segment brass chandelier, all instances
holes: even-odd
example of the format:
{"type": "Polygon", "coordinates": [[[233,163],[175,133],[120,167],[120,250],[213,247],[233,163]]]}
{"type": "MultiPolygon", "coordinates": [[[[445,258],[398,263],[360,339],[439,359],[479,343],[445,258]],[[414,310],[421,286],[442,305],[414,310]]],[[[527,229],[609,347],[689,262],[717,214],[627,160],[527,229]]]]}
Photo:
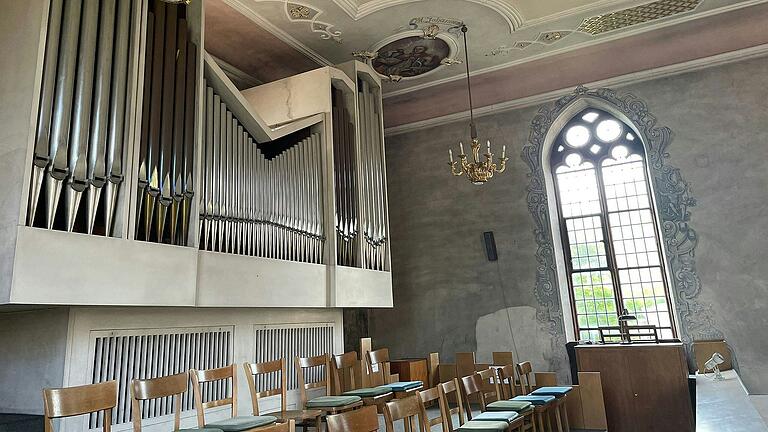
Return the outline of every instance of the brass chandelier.
{"type": "Polygon", "coordinates": [[[502,148],[502,152],[501,157],[497,159],[498,164],[493,161],[494,154],[491,151],[491,145],[489,139],[487,142],[487,150],[482,161],[480,155],[480,145],[474,120],[468,55],[467,38],[466,34],[468,29],[466,25],[462,25],[461,30],[463,34],[465,55],[465,59],[470,115],[470,126],[472,161],[468,161],[468,157],[464,151],[463,142],[459,143],[460,148],[459,161],[454,161],[453,152],[449,148],[449,165],[454,176],[461,176],[465,175],[473,184],[480,185],[484,184],[496,173],[500,173],[504,172],[508,158],[506,158],[506,144],[502,148]]]}

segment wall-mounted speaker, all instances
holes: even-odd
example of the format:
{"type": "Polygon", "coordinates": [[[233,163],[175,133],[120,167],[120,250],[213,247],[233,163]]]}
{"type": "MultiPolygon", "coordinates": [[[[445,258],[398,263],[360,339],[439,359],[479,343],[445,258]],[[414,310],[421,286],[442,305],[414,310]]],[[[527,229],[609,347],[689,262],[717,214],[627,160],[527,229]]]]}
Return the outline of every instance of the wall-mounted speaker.
{"type": "Polygon", "coordinates": [[[492,231],[488,231],[483,233],[486,252],[487,258],[490,261],[497,261],[498,258],[494,235],[492,231]]]}

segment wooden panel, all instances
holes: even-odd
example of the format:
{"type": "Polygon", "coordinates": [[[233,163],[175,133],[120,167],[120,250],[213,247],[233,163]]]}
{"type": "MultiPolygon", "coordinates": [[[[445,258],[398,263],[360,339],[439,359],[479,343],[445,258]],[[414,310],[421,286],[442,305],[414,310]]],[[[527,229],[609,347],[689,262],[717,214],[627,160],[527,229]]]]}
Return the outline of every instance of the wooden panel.
{"type": "Polygon", "coordinates": [[[476,371],[475,354],[474,352],[464,352],[462,353],[456,353],[456,366],[457,376],[459,378],[473,374],[476,371]]]}
{"type": "Polygon", "coordinates": [[[399,360],[392,360],[390,364],[390,373],[399,375],[399,380],[404,381],[422,381],[425,385],[429,385],[428,382],[429,377],[428,374],[427,359],[401,359],[399,360]]]}
{"type": "Polygon", "coordinates": [[[510,365],[515,365],[514,357],[512,352],[493,352],[492,354],[493,364],[501,366],[510,365]]]}
{"type": "Polygon", "coordinates": [[[557,377],[556,373],[552,372],[534,372],[534,381],[536,387],[553,386],[557,386],[557,377]]]}
{"type": "Polygon", "coordinates": [[[439,378],[439,363],[440,365],[439,357],[439,353],[430,353],[428,360],[428,375],[429,387],[431,388],[435,386],[441,382],[439,378]]]}
{"type": "Polygon", "coordinates": [[[692,413],[688,393],[687,372],[682,344],[665,344],[643,345],[597,345],[576,347],[579,370],[584,371],[601,372],[608,429],[612,432],[682,432],[693,431],[692,413]]]}
{"type": "Polygon", "coordinates": [[[368,370],[366,363],[367,354],[371,351],[372,347],[372,342],[371,338],[360,338],[360,355],[361,363],[363,366],[361,370],[362,378],[361,383],[361,387],[371,387],[379,384],[374,384],[373,381],[375,380],[368,370]]]}
{"type": "MultiPolygon", "coordinates": [[[[581,404],[581,413],[584,429],[592,429],[603,430],[607,429],[606,411],[603,392],[601,374],[596,372],[578,372],[579,382],[579,393],[581,404]]],[[[571,406],[569,403],[569,419],[571,411],[571,406]]]]}
{"type": "Polygon", "coordinates": [[[698,371],[703,372],[705,368],[704,365],[711,357],[716,352],[720,353],[726,361],[718,367],[723,371],[732,369],[732,363],[730,351],[725,341],[721,340],[716,341],[699,341],[693,342],[693,348],[695,360],[698,371]]]}

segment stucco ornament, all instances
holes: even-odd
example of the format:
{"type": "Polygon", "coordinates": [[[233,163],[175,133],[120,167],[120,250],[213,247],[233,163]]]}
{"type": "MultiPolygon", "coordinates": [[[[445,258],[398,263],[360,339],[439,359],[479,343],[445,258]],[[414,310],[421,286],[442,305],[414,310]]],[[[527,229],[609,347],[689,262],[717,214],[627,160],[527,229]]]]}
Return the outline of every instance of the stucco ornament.
{"type": "Polygon", "coordinates": [[[535,292],[538,303],[537,319],[553,338],[553,350],[550,366],[553,371],[560,371],[566,360],[564,346],[565,340],[564,323],[557,276],[556,262],[543,164],[544,146],[550,127],[573,103],[583,100],[589,105],[599,104],[603,108],[607,107],[626,117],[641,135],[645,146],[665,248],[667,269],[671,277],[670,288],[675,300],[679,336],[689,348],[693,340],[722,339],[724,334],[717,328],[711,307],[700,303],[697,299],[701,291],[701,282],[696,271],[695,254],[698,238],[690,224],[691,210],[696,204],[689,185],[683,178],[679,169],[669,164],[668,148],[674,135],[669,127],[657,125],[657,119],[649,111],[646,103],[631,93],[620,94],[610,89],[588,89],[580,85],[574,92],[540,108],[532,121],[529,141],[523,148],[521,156],[530,169],[527,201],[535,226],[537,270],[535,292]]]}

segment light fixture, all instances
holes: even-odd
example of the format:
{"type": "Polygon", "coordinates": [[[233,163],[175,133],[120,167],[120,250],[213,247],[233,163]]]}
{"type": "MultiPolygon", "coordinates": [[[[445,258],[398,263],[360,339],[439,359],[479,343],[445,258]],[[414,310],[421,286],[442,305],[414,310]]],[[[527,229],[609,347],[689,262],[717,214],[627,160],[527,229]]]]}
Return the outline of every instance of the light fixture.
{"type": "Polygon", "coordinates": [[[705,375],[707,371],[713,371],[714,375],[713,380],[720,381],[725,379],[722,374],[719,368],[719,365],[723,364],[725,361],[724,357],[718,352],[715,352],[709,360],[705,364],[705,375]]]}
{"type": "Polygon", "coordinates": [[[449,148],[449,165],[454,176],[461,176],[466,175],[468,179],[474,184],[479,185],[486,183],[496,173],[500,173],[505,170],[508,159],[505,155],[507,146],[503,145],[501,158],[498,159],[498,165],[493,160],[490,141],[487,141],[487,152],[483,155],[485,160],[480,161],[480,145],[474,120],[468,56],[467,38],[466,34],[468,29],[466,25],[462,25],[461,30],[463,34],[467,80],[467,85],[470,113],[471,152],[472,152],[473,161],[468,161],[468,158],[464,151],[462,142],[459,143],[460,147],[459,161],[454,161],[452,150],[449,148]]]}

